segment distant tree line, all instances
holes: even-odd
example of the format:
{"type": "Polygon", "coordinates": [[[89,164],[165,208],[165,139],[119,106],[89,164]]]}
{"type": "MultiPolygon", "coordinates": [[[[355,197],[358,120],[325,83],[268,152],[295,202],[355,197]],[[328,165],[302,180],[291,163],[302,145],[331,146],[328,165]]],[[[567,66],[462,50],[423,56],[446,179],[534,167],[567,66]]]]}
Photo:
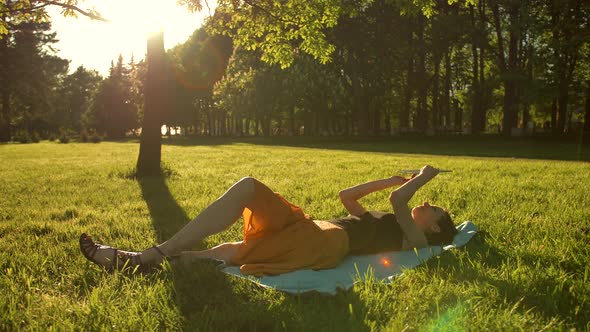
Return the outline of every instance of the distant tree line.
{"type": "MultiPolygon", "coordinates": [[[[391,1],[377,0],[344,3],[352,8],[338,19],[337,25],[325,30],[326,41],[334,47],[329,61],[322,64],[323,55],[309,55],[302,44],[289,50],[279,47],[262,48],[246,45],[216,32],[228,33],[241,27],[232,24],[239,12],[224,11],[224,6],[186,41],[168,51],[171,102],[163,122],[170,127],[180,127],[185,134],[221,136],[272,135],[358,135],[486,133],[521,134],[536,130],[559,135],[590,130],[590,4],[581,0],[551,1],[482,0],[467,2],[432,1],[428,11],[391,1]]],[[[7,141],[22,133],[47,137],[65,132],[90,132],[116,139],[138,132],[142,119],[146,66],[143,61],[125,63],[121,56],[111,67],[107,78],[81,67],[68,75],[68,61],[54,56],[49,50],[57,37],[49,32],[49,23],[22,23],[8,25],[8,33],[0,42],[0,140],[7,141]]],[[[266,30],[261,36],[270,40],[274,36],[266,30]]]]}
{"type": "Polygon", "coordinates": [[[47,32],[51,29],[49,23],[23,23],[11,26],[8,36],[0,40],[0,110],[0,142],[17,138],[21,140],[35,140],[65,135],[94,134],[111,138],[121,138],[131,131],[139,127],[143,102],[142,89],[142,76],[146,70],[143,62],[135,63],[132,58],[129,63],[123,63],[123,58],[119,57],[117,63],[111,63],[108,78],[102,78],[98,72],[80,67],[68,75],[69,61],[51,54],[50,48],[56,41],[56,34],[47,32]]]}

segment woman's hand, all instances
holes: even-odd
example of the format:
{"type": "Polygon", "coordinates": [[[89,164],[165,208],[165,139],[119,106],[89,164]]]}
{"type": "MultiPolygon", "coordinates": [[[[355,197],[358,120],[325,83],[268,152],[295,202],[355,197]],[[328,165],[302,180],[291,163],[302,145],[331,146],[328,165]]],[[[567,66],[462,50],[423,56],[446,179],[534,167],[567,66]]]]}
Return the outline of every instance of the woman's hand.
{"type": "Polygon", "coordinates": [[[398,186],[402,185],[408,181],[410,180],[410,179],[400,176],[395,176],[391,177],[391,178],[393,186],[398,186]]]}
{"type": "Polygon", "coordinates": [[[439,174],[439,169],[433,167],[429,165],[425,165],[425,166],[421,168],[419,176],[420,175],[424,175],[430,178],[434,178],[435,176],[439,174]]]}
{"type": "Polygon", "coordinates": [[[420,169],[420,173],[417,175],[413,175],[411,179],[404,179],[404,184],[395,190],[393,192],[390,196],[390,200],[394,206],[394,211],[396,205],[398,208],[403,205],[408,203],[418,189],[424,185],[437,175],[440,171],[440,170],[429,165],[426,165],[420,169]]]}

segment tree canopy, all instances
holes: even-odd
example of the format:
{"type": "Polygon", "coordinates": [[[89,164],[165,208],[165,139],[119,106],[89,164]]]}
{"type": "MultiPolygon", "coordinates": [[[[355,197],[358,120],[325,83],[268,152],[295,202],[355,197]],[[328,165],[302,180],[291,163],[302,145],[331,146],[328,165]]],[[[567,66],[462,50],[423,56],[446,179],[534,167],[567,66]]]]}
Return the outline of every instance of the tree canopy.
{"type": "MultiPolygon", "coordinates": [[[[534,133],[572,134],[588,128],[590,113],[590,78],[589,74],[590,4],[580,0],[556,2],[551,0],[395,1],[382,0],[336,1],[236,1],[220,0],[213,16],[185,42],[168,51],[167,56],[174,78],[169,85],[174,88],[174,103],[161,118],[164,123],[195,135],[353,135],[502,133],[508,135],[534,133]]],[[[144,62],[124,64],[120,59],[105,80],[82,68],[68,76],[66,62],[43,50],[54,41],[41,12],[49,5],[63,6],[65,15],[82,14],[100,18],[100,14],[68,7],[80,5],[73,1],[9,1],[1,5],[2,21],[7,29],[0,45],[1,112],[0,124],[4,141],[17,131],[42,132],[56,131],[61,127],[77,131],[85,129],[101,132],[110,137],[120,137],[141,126],[146,69],[144,62]],[[111,121],[123,126],[115,130],[111,121]]],[[[201,10],[201,1],[178,1],[191,10],[201,10]]]]}

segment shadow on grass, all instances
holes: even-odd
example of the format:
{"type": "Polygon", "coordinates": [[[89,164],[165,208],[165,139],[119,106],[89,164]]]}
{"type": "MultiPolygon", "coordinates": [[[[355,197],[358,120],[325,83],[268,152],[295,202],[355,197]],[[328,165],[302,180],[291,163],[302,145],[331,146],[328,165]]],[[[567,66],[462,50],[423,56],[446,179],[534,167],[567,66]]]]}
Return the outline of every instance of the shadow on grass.
{"type": "MultiPolygon", "coordinates": [[[[175,265],[172,270],[173,290],[173,299],[184,319],[183,330],[193,331],[264,331],[287,330],[332,331],[369,331],[370,329],[358,315],[369,310],[352,290],[341,292],[335,296],[328,296],[315,293],[300,295],[291,295],[262,288],[251,282],[224,274],[218,268],[208,261],[202,261],[184,267],[175,265]],[[354,314],[349,311],[350,306],[356,309],[354,314]]],[[[164,177],[147,177],[138,180],[141,188],[143,197],[147,203],[158,238],[158,242],[165,241],[186,224],[190,219],[171,194],[164,177]]]]}
{"type": "Polygon", "coordinates": [[[179,306],[185,319],[184,330],[197,331],[351,331],[369,331],[370,329],[359,315],[369,310],[363,309],[365,305],[352,290],[341,292],[334,296],[311,293],[300,295],[292,295],[263,288],[249,281],[226,275],[215,267],[206,263],[198,263],[188,268],[182,268],[176,271],[175,277],[176,287],[176,302],[179,306]],[[354,314],[349,311],[350,305],[355,309],[354,314]]]}
{"type": "Polygon", "coordinates": [[[182,208],[178,204],[173,197],[165,181],[165,177],[161,176],[156,176],[152,177],[145,177],[138,179],[139,184],[141,188],[143,198],[146,202],[156,231],[158,236],[158,242],[162,242],[168,239],[185,225],[190,219],[182,208]]]}
{"type": "MultiPolygon", "coordinates": [[[[587,328],[586,324],[590,319],[590,305],[584,302],[581,294],[577,294],[570,280],[558,279],[553,278],[548,275],[540,276],[534,276],[527,272],[526,268],[520,271],[520,276],[511,277],[502,272],[500,278],[495,274],[490,274],[488,268],[500,270],[502,265],[507,264],[508,260],[516,260],[508,254],[486,243],[485,231],[483,235],[478,233],[463,249],[466,254],[462,259],[480,263],[487,269],[480,269],[470,264],[461,264],[460,260],[450,252],[441,255],[439,260],[431,260],[425,265],[434,269],[440,267],[442,273],[453,274],[455,280],[469,283],[476,282],[484,287],[491,286],[498,292],[498,297],[502,302],[497,305],[507,305],[524,314],[531,311],[540,315],[548,322],[555,318],[562,320],[567,324],[573,324],[576,329],[584,330],[587,328]],[[531,278],[528,282],[522,283],[523,274],[527,274],[526,278],[531,278]]],[[[537,262],[547,270],[562,267],[562,263],[546,255],[532,255],[528,256],[519,254],[521,261],[520,265],[531,265],[537,262]]],[[[507,273],[517,273],[519,268],[507,273]]],[[[576,269],[577,273],[584,269],[576,269]]]]}

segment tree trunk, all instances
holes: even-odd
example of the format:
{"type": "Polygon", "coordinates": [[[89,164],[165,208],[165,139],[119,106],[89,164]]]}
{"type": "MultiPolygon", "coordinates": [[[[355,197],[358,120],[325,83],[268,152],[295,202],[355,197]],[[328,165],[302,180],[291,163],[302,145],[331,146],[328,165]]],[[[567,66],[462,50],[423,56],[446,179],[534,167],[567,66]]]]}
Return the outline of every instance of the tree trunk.
{"type": "Polygon", "coordinates": [[[504,135],[509,136],[512,128],[518,126],[518,120],[517,105],[515,101],[517,97],[516,90],[516,83],[512,80],[505,80],[504,83],[505,92],[503,102],[503,131],[504,135]]]}
{"type": "Polygon", "coordinates": [[[460,104],[458,100],[454,99],[453,102],[453,107],[455,110],[455,129],[461,131],[463,127],[463,122],[462,124],[463,118],[463,112],[462,105],[460,104]]]}
{"type": "MultiPolygon", "coordinates": [[[[408,56],[406,82],[402,109],[400,115],[400,128],[409,128],[410,124],[410,109],[411,101],[413,97],[413,81],[414,63],[413,56],[408,56]]],[[[413,53],[413,40],[412,21],[410,17],[408,17],[408,32],[407,36],[408,48],[408,53],[413,53]]]]}
{"type": "Polygon", "coordinates": [[[289,125],[290,131],[292,136],[296,136],[298,135],[298,131],[296,127],[295,114],[295,107],[293,106],[290,107],[289,116],[289,125]]]}
{"type": "Polygon", "coordinates": [[[244,124],[244,120],[242,114],[238,114],[237,117],[238,130],[239,136],[246,136],[245,128],[244,124]]]}
{"type": "Polygon", "coordinates": [[[0,142],[4,142],[9,141],[11,137],[10,114],[10,94],[9,85],[8,81],[3,79],[2,96],[2,113],[0,113],[0,142]]]}
{"type": "MultiPolygon", "coordinates": [[[[532,132],[533,128],[528,127],[531,120],[530,113],[531,104],[528,97],[523,102],[523,126],[524,132],[528,135],[532,134],[532,132]]],[[[534,54],[533,50],[532,45],[528,45],[524,58],[526,58],[526,73],[528,82],[533,82],[533,60],[534,54]]]]}
{"type": "Polygon", "coordinates": [[[584,131],[588,132],[589,130],[590,132],[590,80],[585,83],[587,84],[585,98],[585,106],[584,125],[584,131]]]}
{"type": "Polygon", "coordinates": [[[551,124],[552,132],[555,133],[557,132],[557,98],[554,98],[552,102],[551,109],[551,124]]]}
{"type": "Polygon", "coordinates": [[[212,115],[209,109],[205,106],[204,115],[205,113],[205,121],[204,126],[205,124],[204,132],[205,136],[212,136],[213,128],[213,122],[212,115]]]}
{"type": "Polygon", "coordinates": [[[352,58],[351,61],[351,75],[352,93],[353,113],[357,123],[358,134],[361,136],[366,136],[368,133],[368,126],[367,111],[364,102],[363,93],[357,68],[356,59],[352,58]]]}
{"type": "MultiPolygon", "coordinates": [[[[9,35],[4,35],[0,40],[0,60],[2,63],[0,66],[2,69],[0,80],[2,83],[1,91],[2,105],[2,110],[0,114],[0,142],[9,141],[11,137],[10,116],[10,83],[8,79],[9,74],[8,73],[8,45],[9,35]]],[[[6,17],[1,17],[4,22],[6,17]]]]}
{"type": "Polygon", "coordinates": [[[451,50],[449,47],[445,54],[445,67],[444,90],[442,103],[442,107],[444,116],[443,124],[446,126],[449,126],[451,121],[450,122],[451,101],[450,97],[451,91],[451,80],[452,72],[450,56],[451,50]]]}
{"type": "Polygon", "coordinates": [[[560,87],[559,95],[557,99],[557,133],[563,134],[565,130],[565,126],[567,115],[567,107],[569,98],[568,91],[567,87],[560,87]]]}
{"type": "Polygon", "coordinates": [[[575,35],[580,32],[570,29],[574,22],[581,22],[583,13],[580,9],[582,1],[564,2],[552,2],[549,8],[551,18],[552,30],[552,40],[554,47],[555,84],[558,91],[556,111],[553,133],[558,134],[564,133],[569,97],[569,90],[573,77],[573,72],[576,63],[578,50],[582,43],[576,41],[575,35]]]}
{"type": "Polygon", "coordinates": [[[276,135],[278,136],[282,136],[282,130],[283,122],[282,118],[278,118],[277,121],[276,135]]]}
{"type": "Polygon", "coordinates": [[[220,136],[226,136],[227,121],[225,112],[221,111],[220,113],[219,111],[219,119],[218,123],[219,127],[218,134],[220,136]]]}
{"type": "Polygon", "coordinates": [[[440,93],[439,88],[439,84],[441,56],[437,53],[434,57],[433,62],[434,60],[434,73],[432,91],[432,124],[433,128],[437,128],[442,122],[442,113],[440,109],[439,97],[440,93]]]}
{"type": "Polygon", "coordinates": [[[259,118],[259,116],[257,116],[255,120],[255,125],[254,136],[259,136],[259,132],[260,122],[261,122],[259,118]]]}
{"type": "Polygon", "coordinates": [[[485,120],[482,116],[481,89],[479,75],[479,57],[478,48],[479,44],[474,7],[470,5],[470,13],[473,32],[472,33],[472,55],[473,59],[472,68],[472,118],[471,125],[473,134],[480,134],[483,130],[483,123],[482,118],[485,120]]]}
{"type": "Polygon", "coordinates": [[[270,136],[271,124],[271,116],[269,111],[266,111],[264,115],[262,120],[263,122],[262,124],[263,136],[266,137],[270,136]]]}
{"type": "Polygon", "coordinates": [[[167,83],[168,71],[167,73],[163,36],[163,31],[149,36],[147,44],[147,72],[145,92],[145,96],[144,117],[143,121],[139,155],[137,163],[137,176],[143,176],[158,175],[162,172],[160,166],[161,160],[161,128],[163,115],[168,105],[167,83]]]}
{"type": "Polygon", "coordinates": [[[480,113],[480,118],[482,122],[481,127],[484,132],[486,127],[487,121],[487,98],[488,94],[486,89],[485,80],[485,65],[484,58],[485,48],[481,46],[479,54],[480,57],[479,62],[480,69],[479,78],[479,99],[480,103],[479,107],[480,113]]]}
{"type": "Polygon", "coordinates": [[[510,136],[512,127],[517,125],[518,115],[516,110],[517,102],[516,83],[512,76],[516,74],[518,37],[515,30],[518,26],[517,15],[518,4],[513,4],[509,11],[509,18],[511,22],[511,26],[509,29],[509,41],[508,64],[505,59],[504,48],[504,42],[500,20],[499,7],[498,3],[494,2],[492,9],[494,25],[496,32],[496,36],[498,40],[498,56],[500,72],[504,86],[503,111],[502,129],[505,136],[510,136]]]}
{"type": "Polygon", "coordinates": [[[426,52],[424,38],[424,28],[425,22],[424,18],[421,14],[418,19],[418,43],[419,41],[418,60],[417,74],[418,82],[418,101],[415,127],[419,129],[424,134],[428,126],[427,109],[427,90],[426,63],[426,52]]]}
{"type": "Polygon", "coordinates": [[[509,46],[508,73],[508,77],[505,77],[505,81],[504,85],[505,89],[504,102],[504,116],[503,120],[504,126],[504,134],[509,136],[512,127],[518,127],[518,95],[517,91],[518,87],[516,82],[513,76],[517,73],[518,51],[517,53],[518,39],[518,35],[511,29],[510,33],[509,46]]]}
{"type": "Polygon", "coordinates": [[[382,110],[384,109],[384,105],[380,101],[378,105],[378,106],[374,111],[374,115],[373,128],[374,134],[378,136],[381,135],[382,131],[382,110]]]}

